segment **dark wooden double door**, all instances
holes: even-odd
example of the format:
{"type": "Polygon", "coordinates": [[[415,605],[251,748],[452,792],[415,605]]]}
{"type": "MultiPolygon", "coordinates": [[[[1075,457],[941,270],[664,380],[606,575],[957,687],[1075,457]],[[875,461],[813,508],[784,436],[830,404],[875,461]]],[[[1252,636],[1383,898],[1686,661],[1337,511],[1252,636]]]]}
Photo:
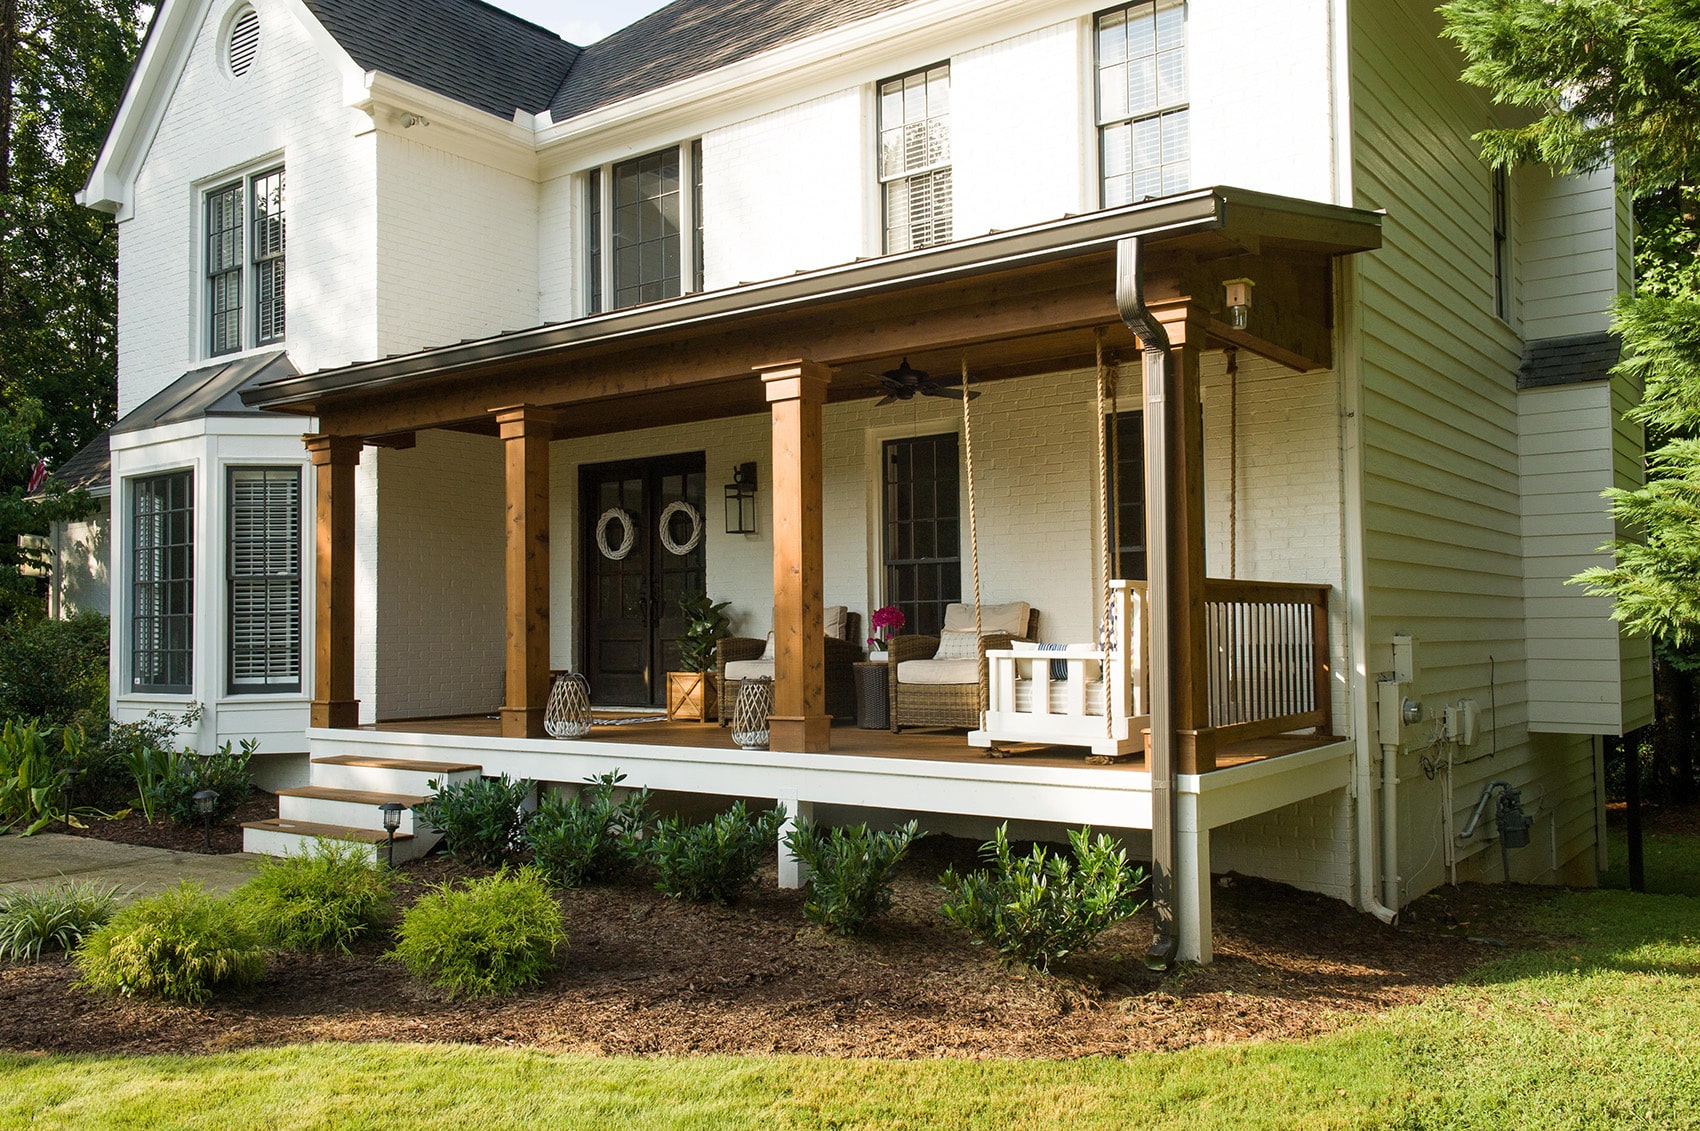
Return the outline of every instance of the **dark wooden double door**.
{"type": "Polygon", "coordinates": [[[686,626],[678,601],[686,593],[705,591],[705,548],[708,518],[704,454],[697,452],[582,467],[580,475],[584,613],[582,617],[585,669],[595,703],[611,705],[662,705],[665,701],[667,670],[678,670],[679,638],[686,626]],[[663,514],[667,516],[667,539],[662,538],[663,514]],[[626,545],[626,521],[630,523],[630,545],[626,545]]]}

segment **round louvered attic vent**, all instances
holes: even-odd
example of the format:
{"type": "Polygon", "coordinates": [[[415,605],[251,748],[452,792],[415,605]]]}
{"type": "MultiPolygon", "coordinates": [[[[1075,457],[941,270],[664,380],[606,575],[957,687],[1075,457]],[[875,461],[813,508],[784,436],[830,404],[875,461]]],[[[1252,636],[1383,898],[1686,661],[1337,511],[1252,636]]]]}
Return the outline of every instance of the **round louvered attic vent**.
{"type": "Polygon", "coordinates": [[[245,75],[253,65],[258,50],[260,29],[258,14],[252,7],[243,9],[231,23],[227,44],[227,62],[231,74],[238,77],[245,75]]]}

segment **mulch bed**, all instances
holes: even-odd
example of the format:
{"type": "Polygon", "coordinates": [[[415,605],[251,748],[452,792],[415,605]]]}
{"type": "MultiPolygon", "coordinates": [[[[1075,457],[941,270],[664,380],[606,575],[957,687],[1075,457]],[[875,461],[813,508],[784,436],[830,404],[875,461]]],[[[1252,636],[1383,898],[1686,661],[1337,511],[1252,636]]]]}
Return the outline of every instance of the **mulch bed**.
{"type": "MultiPolygon", "coordinates": [[[[138,810],[124,817],[114,820],[91,816],[82,818],[86,827],[55,826],[52,831],[122,843],[200,853],[206,852],[206,837],[203,827],[183,827],[162,816],[150,825],[138,810]]],[[[211,840],[213,854],[239,853],[243,850],[242,824],[278,816],[277,798],[272,794],[257,789],[251,798],[236,809],[231,817],[213,828],[211,840]]]]}
{"type": "MultiPolygon", "coordinates": [[[[1328,898],[1237,876],[1217,880],[1215,964],[1156,975],[1143,968],[1148,918],[1107,931],[1093,951],[1050,976],[1009,970],[941,917],[936,879],[946,866],[973,866],[974,844],[937,836],[918,843],[900,871],[894,909],[868,938],[841,941],[805,924],[799,892],[777,890],[771,867],[745,903],[729,909],[670,900],[639,879],[562,894],[572,941],[558,970],[545,986],[511,997],[454,1001],[413,981],[383,955],[388,939],[374,940],[353,955],[277,956],[262,986],[202,1009],[109,998],[74,988],[75,969],[62,957],[31,965],[0,965],[0,1048],[73,1053],[194,1052],[315,1040],[453,1041],[531,1045],[599,1055],[784,1053],[868,1057],[1076,1057],[1316,1034],[1360,1015],[1419,1000],[1515,941],[1510,925],[1546,891],[1472,885],[1419,901],[1393,929],[1328,898]]],[[[402,868],[403,902],[465,871],[435,856],[402,868]]]]}

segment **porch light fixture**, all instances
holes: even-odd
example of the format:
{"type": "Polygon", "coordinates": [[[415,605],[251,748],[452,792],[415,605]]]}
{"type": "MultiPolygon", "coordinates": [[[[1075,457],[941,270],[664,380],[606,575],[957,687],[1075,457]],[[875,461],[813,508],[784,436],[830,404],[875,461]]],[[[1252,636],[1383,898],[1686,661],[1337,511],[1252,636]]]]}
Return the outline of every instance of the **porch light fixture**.
{"type": "Polygon", "coordinates": [[[1250,278],[1236,278],[1223,282],[1230,325],[1233,329],[1243,330],[1247,328],[1251,303],[1251,291],[1255,284],[1250,278]]]}
{"type": "Polygon", "coordinates": [[[734,481],[725,486],[726,534],[753,534],[757,532],[756,508],[757,476],[757,464],[752,461],[741,464],[734,468],[734,481]]]}
{"type": "Polygon", "coordinates": [[[213,815],[218,797],[217,791],[208,789],[195,792],[192,796],[196,809],[202,816],[204,828],[204,846],[206,854],[211,854],[212,850],[211,834],[213,815]]]}
{"type": "Polygon", "coordinates": [[[406,806],[399,802],[390,801],[381,804],[382,822],[387,838],[387,859],[388,867],[394,869],[394,839],[401,822],[401,815],[406,806]]]}

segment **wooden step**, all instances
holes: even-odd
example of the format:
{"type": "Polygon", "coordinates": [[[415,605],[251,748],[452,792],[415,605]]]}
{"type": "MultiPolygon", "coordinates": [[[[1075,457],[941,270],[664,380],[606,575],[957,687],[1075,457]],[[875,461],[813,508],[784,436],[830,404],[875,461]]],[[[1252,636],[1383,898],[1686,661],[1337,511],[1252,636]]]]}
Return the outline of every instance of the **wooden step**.
{"type": "Polygon", "coordinates": [[[327,786],[310,785],[302,787],[280,789],[275,792],[278,797],[293,797],[371,805],[375,807],[386,803],[397,802],[409,807],[427,800],[426,795],[413,795],[327,786]]]}
{"type": "Polygon", "coordinates": [[[362,755],[336,755],[311,759],[314,764],[367,767],[373,768],[416,771],[434,774],[458,773],[471,771],[482,772],[482,765],[475,764],[375,757],[362,755]]]}
{"type": "MultiPolygon", "coordinates": [[[[242,828],[265,832],[298,835],[307,838],[323,837],[327,839],[353,841],[370,844],[383,844],[387,842],[387,835],[384,831],[281,818],[272,818],[259,821],[244,823],[242,828]]],[[[414,834],[398,831],[394,838],[397,844],[413,839],[414,834]]]]}

